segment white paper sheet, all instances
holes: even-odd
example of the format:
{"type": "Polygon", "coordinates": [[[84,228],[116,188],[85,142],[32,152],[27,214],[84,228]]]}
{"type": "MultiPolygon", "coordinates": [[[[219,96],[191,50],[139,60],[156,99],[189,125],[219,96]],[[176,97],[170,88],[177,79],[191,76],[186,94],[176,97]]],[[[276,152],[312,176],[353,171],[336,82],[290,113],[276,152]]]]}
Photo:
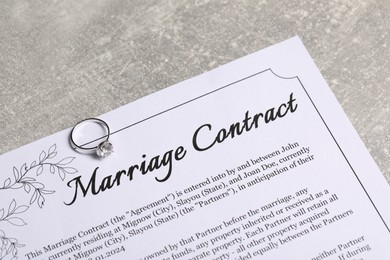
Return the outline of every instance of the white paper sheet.
{"type": "Polygon", "coordinates": [[[108,123],[113,133],[110,138],[114,145],[115,153],[102,160],[88,154],[77,153],[69,145],[70,128],[1,156],[2,173],[0,177],[0,259],[108,259],[192,259],[306,259],[311,260],[334,259],[388,259],[390,240],[389,187],[351,125],[299,39],[295,37],[134,102],[100,117],[108,123]]]}

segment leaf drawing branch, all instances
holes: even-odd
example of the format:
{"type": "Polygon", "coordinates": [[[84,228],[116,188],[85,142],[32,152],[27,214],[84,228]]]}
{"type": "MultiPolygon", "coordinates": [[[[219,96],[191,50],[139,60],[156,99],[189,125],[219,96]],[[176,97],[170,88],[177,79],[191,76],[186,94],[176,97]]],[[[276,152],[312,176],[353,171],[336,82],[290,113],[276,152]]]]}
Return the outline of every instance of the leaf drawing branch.
{"type": "Polygon", "coordinates": [[[32,195],[30,201],[30,205],[36,202],[41,209],[44,204],[45,200],[44,195],[52,194],[54,191],[44,189],[44,184],[36,180],[35,178],[27,176],[28,173],[35,171],[36,176],[41,175],[44,171],[44,169],[48,169],[52,174],[58,173],[58,174],[62,181],[65,180],[67,174],[73,174],[78,172],[75,168],[67,166],[69,164],[76,158],[74,157],[67,157],[55,163],[47,161],[50,159],[53,159],[57,154],[56,147],[56,143],[49,148],[47,152],[43,151],[40,153],[38,162],[34,160],[28,167],[26,163],[21,166],[20,170],[13,166],[13,174],[14,180],[7,178],[4,182],[3,187],[0,187],[0,190],[17,189],[23,188],[25,192],[30,193],[32,190],[32,195]]]}
{"type": "Polygon", "coordinates": [[[19,244],[18,240],[14,238],[10,238],[6,237],[5,233],[1,230],[0,231],[0,259],[4,259],[8,256],[10,256],[10,259],[16,259],[18,258],[17,253],[18,255],[18,250],[17,248],[23,247],[26,245],[20,244],[19,244]]]}
{"type": "MultiPolygon", "coordinates": [[[[5,180],[2,187],[0,187],[0,191],[22,189],[27,193],[32,194],[29,203],[31,205],[22,205],[18,206],[14,198],[9,205],[7,211],[4,208],[0,210],[0,223],[7,223],[16,226],[25,226],[27,224],[19,215],[27,211],[32,204],[36,203],[41,209],[45,202],[45,195],[53,194],[55,191],[45,189],[45,185],[35,178],[46,171],[52,174],[58,173],[57,174],[63,182],[68,174],[73,174],[78,172],[75,168],[67,166],[76,158],[74,157],[67,157],[53,163],[53,161],[57,154],[57,148],[55,143],[46,151],[42,151],[39,156],[38,160],[34,160],[29,166],[25,162],[19,169],[13,166],[13,179],[11,176],[5,180]],[[35,173],[35,177],[30,176],[35,173]]],[[[25,246],[25,245],[19,243],[17,239],[8,237],[5,235],[4,231],[0,230],[0,260],[11,259],[18,259],[18,248],[25,246]]]]}
{"type": "MultiPolygon", "coordinates": [[[[17,226],[22,226],[27,225],[25,221],[21,218],[15,215],[20,214],[28,210],[29,206],[24,205],[18,206],[14,198],[8,208],[7,214],[4,209],[0,209],[0,222],[7,222],[12,225],[17,226]]],[[[12,256],[11,259],[17,259],[18,247],[25,246],[19,243],[15,238],[7,238],[2,230],[0,230],[0,259],[4,259],[8,255],[12,256]]]]}
{"type": "Polygon", "coordinates": [[[23,219],[14,215],[20,214],[28,210],[29,206],[22,205],[17,207],[17,205],[15,199],[13,199],[8,208],[8,212],[6,214],[4,208],[0,210],[0,222],[5,221],[13,225],[18,226],[22,226],[26,225],[26,224],[23,219]]]}

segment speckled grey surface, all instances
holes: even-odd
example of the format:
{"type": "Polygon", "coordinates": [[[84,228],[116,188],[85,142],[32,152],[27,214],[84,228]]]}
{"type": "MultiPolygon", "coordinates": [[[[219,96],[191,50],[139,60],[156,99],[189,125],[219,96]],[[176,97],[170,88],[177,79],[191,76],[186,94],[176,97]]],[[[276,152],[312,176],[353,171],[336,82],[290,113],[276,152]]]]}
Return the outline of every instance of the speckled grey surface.
{"type": "Polygon", "coordinates": [[[389,141],[390,113],[390,34],[390,2],[386,0],[331,0],[325,1],[297,0],[209,1],[205,0],[191,1],[119,1],[2,1],[0,11],[0,125],[0,155],[28,143],[72,126],[81,119],[102,114],[144,96],[296,35],[299,35],[386,178],[390,182],[390,145],[389,141]]]}

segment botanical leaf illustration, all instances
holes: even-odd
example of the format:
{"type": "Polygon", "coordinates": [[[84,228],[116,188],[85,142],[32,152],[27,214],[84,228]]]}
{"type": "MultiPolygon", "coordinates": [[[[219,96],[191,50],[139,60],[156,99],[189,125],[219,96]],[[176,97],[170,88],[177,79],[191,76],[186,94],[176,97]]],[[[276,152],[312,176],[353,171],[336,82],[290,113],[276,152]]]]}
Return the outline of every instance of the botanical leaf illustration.
{"type": "Polygon", "coordinates": [[[46,158],[46,153],[43,151],[42,151],[39,157],[39,161],[40,163],[44,161],[46,158]]]}
{"type": "MultiPolygon", "coordinates": [[[[14,167],[12,169],[13,179],[12,177],[4,179],[3,187],[0,186],[0,192],[3,190],[14,190],[19,189],[31,195],[29,202],[29,205],[18,205],[15,199],[11,201],[7,208],[0,209],[0,224],[5,223],[18,227],[25,226],[27,224],[20,215],[27,211],[35,202],[39,208],[43,208],[46,201],[45,197],[54,193],[56,191],[45,189],[45,185],[34,177],[49,172],[52,174],[58,173],[59,177],[63,182],[66,178],[67,174],[73,174],[78,172],[76,168],[66,166],[74,161],[75,157],[65,157],[57,162],[49,162],[57,156],[57,147],[55,143],[46,151],[40,152],[38,159],[33,161],[29,164],[25,163],[20,166],[20,168],[14,167]]],[[[4,231],[0,230],[0,260],[7,258],[8,259],[17,259],[18,248],[23,247],[23,244],[19,244],[17,239],[8,237],[5,235],[4,231]]]]}
{"type": "Polygon", "coordinates": [[[14,216],[20,214],[28,210],[29,206],[23,205],[19,206],[18,207],[15,199],[13,199],[10,204],[9,204],[7,213],[5,215],[5,210],[4,208],[0,210],[0,222],[2,222],[4,221],[16,226],[21,226],[26,225],[26,224],[23,219],[19,218],[21,217],[14,216]]]}
{"type": "Polygon", "coordinates": [[[7,178],[4,182],[4,187],[9,187],[11,183],[11,179],[9,178],[7,178]]]}
{"type": "Polygon", "coordinates": [[[13,167],[13,172],[15,180],[19,179],[19,173],[17,169],[15,168],[17,167],[13,167]]]}
{"type": "Polygon", "coordinates": [[[30,166],[30,168],[32,168],[36,165],[36,161],[33,161],[30,166]]]}
{"type": "Polygon", "coordinates": [[[13,225],[18,226],[23,226],[28,224],[24,222],[21,218],[17,217],[11,217],[9,218],[8,218],[4,221],[6,221],[13,225]]]}
{"type": "Polygon", "coordinates": [[[34,169],[36,176],[39,176],[45,172],[49,172],[52,174],[58,173],[59,178],[63,181],[66,179],[67,174],[73,174],[79,172],[74,168],[65,165],[71,164],[76,157],[66,157],[55,163],[47,161],[53,158],[57,155],[57,147],[54,143],[47,151],[43,151],[40,153],[38,163],[34,160],[28,167],[26,162],[21,166],[19,171],[17,167],[13,167],[13,174],[14,180],[7,178],[4,182],[2,187],[0,187],[0,190],[13,189],[22,189],[27,193],[33,192],[30,199],[30,205],[36,201],[38,205],[41,208],[44,204],[45,199],[44,199],[43,195],[55,193],[51,190],[50,193],[48,191],[42,192],[44,188],[44,185],[35,179],[26,175],[34,169]]]}
{"type": "Polygon", "coordinates": [[[43,165],[40,165],[37,170],[36,173],[37,177],[38,176],[43,172],[43,165]]]}
{"type": "Polygon", "coordinates": [[[50,154],[56,151],[56,144],[53,144],[49,149],[48,153],[50,154]]]}
{"type": "Polygon", "coordinates": [[[56,164],[58,165],[66,165],[71,163],[75,158],[76,157],[67,157],[63,159],[56,164]]]}
{"type": "Polygon", "coordinates": [[[0,230],[0,259],[6,259],[4,258],[8,256],[12,257],[7,259],[16,259],[18,258],[17,254],[18,252],[18,248],[26,246],[22,244],[19,244],[17,239],[13,238],[8,238],[2,230],[0,230]]]}
{"type": "Polygon", "coordinates": [[[61,179],[64,180],[66,176],[66,174],[63,168],[58,168],[58,172],[61,179]]]}
{"type": "Polygon", "coordinates": [[[21,166],[20,171],[21,174],[27,171],[27,164],[25,163],[21,166]]]}
{"type": "Polygon", "coordinates": [[[37,190],[35,190],[31,198],[29,203],[31,204],[29,205],[33,204],[36,200],[38,196],[38,194],[37,190]]]}
{"type": "Polygon", "coordinates": [[[15,199],[13,199],[9,206],[8,212],[12,212],[13,213],[14,212],[16,207],[16,203],[15,199]]]}
{"type": "Polygon", "coordinates": [[[24,205],[22,205],[18,207],[14,210],[14,214],[20,214],[28,210],[29,207],[24,205]]]}
{"type": "Polygon", "coordinates": [[[31,191],[31,186],[29,185],[25,185],[23,186],[25,191],[28,193],[31,191]]]}
{"type": "Polygon", "coordinates": [[[55,171],[55,167],[52,165],[50,165],[50,171],[53,175],[55,171]]]}
{"type": "Polygon", "coordinates": [[[41,193],[44,194],[48,195],[51,194],[55,193],[55,191],[46,190],[42,190],[41,193]]]}

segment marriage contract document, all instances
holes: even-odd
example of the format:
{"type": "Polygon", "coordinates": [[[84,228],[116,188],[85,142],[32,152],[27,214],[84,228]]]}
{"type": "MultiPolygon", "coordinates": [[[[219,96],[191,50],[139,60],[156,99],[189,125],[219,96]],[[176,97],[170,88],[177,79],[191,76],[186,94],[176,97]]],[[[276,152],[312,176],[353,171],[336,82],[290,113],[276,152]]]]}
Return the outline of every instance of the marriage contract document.
{"type": "MultiPolygon", "coordinates": [[[[0,195],[0,259],[54,259],[77,260],[128,259],[143,260],[158,259],[171,260],[230,259],[237,260],[256,259],[343,260],[390,259],[390,188],[353,128],[298,37],[290,39],[148,96],[99,117],[109,125],[112,131],[110,136],[115,152],[104,159],[74,151],[69,143],[70,128],[1,156],[0,195]]],[[[89,133],[87,129],[80,128],[86,143],[105,133],[89,133]]]]}

